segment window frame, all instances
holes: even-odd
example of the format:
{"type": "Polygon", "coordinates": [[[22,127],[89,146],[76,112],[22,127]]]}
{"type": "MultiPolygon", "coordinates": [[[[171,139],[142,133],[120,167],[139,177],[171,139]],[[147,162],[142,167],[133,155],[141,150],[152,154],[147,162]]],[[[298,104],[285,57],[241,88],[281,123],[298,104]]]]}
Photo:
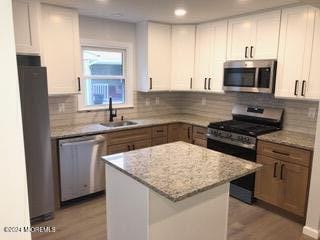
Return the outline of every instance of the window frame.
{"type": "MultiPolygon", "coordinates": [[[[104,110],[108,108],[108,104],[94,105],[90,106],[86,105],[86,93],[85,95],[86,87],[86,80],[88,76],[84,76],[83,61],[83,49],[102,50],[113,50],[123,52],[123,75],[125,82],[125,97],[124,95],[125,103],[123,104],[114,104],[113,109],[133,108],[133,88],[134,84],[133,73],[133,47],[132,43],[118,42],[103,41],[91,39],[80,39],[81,63],[81,80],[80,82],[81,86],[81,90],[78,96],[78,111],[104,110]]],[[[99,79],[99,76],[95,76],[94,75],[95,79],[99,79]]]]}

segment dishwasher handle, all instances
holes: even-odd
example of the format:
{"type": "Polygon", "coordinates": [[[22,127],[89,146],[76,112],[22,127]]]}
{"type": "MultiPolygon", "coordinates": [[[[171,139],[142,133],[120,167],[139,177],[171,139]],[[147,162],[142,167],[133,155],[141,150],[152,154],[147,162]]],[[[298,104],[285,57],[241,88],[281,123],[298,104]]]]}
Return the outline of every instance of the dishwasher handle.
{"type": "Polygon", "coordinates": [[[72,139],[64,140],[60,142],[60,147],[67,146],[72,146],[82,144],[86,144],[90,143],[95,144],[99,144],[104,143],[106,139],[102,136],[98,135],[100,136],[96,136],[93,138],[84,137],[82,138],[72,139]]]}

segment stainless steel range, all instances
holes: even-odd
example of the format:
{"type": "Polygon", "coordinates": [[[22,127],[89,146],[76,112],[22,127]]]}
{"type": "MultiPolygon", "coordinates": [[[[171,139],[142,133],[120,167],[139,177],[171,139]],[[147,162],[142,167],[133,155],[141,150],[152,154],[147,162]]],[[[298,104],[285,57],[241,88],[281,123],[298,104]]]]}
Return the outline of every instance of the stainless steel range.
{"type": "MultiPolygon", "coordinates": [[[[210,123],[208,127],[207,142],[208,148],[214,150],[242,158],[251,161],[256,161],[257,136],[275,131],[281,130],[282,125],[283,113],[283,109],[275,108],[270,108],[252,107],[244,105],[235,105],[232,110],[233,120],[213,123],[210,123]]],[[[230,195],[250,204],[254,202],[254,189],[255,175],[252,174],[231,182],[230,189],[230,195]]]]}

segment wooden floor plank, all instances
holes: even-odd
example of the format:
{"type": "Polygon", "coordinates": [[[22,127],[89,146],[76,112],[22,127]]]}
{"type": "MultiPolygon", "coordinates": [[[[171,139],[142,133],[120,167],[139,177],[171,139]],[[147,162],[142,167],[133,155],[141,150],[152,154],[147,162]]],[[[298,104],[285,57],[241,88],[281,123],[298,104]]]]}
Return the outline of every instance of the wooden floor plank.
{"type": "MultiPolygon", "coordinates": [[[[229,219],[228,228],[228,240],[313,240],[310,238],[302,235],[302,225],[285,217],[265,209],[257,204],[250,206],[230,197],[229,219]]],[[[32,233],[32,239],[35,240],[96,240],[106,240],[106,205],[104,196],[98,196],[96,198],[74,204],[66,207],[56,212],[54,219],[46,222],[39,223],[33,226],[47,226],[56,227],[56,233],[32,233]]]]}

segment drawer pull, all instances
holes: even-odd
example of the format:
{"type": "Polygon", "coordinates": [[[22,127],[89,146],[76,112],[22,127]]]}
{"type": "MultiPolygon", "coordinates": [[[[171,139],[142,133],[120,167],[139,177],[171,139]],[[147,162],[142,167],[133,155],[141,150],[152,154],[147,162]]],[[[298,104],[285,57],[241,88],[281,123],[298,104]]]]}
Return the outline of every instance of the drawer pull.
{"type": "Polygon", "coordinates": [[[280,176],[280,180],[284,180],[283,176],[283,172],[285,165],[286,164],[282,164],[281,167],[280,176]]]}
{"type": "Polygon", "coordinates": [[[274,150],[271,151],[274,153],[282,155],[289,156],[291,155],[289,153],[285,153],[274,150]]]}
{"type": "Polygon", "coordinates": [[[206,133],[202,132],[195,132],[198,134],[204,135],[206,133]]]}
{"type": "Polygon", "coordinates": [[[273,177],[276,178],[277,177],[277,173],[276,175],[277,171],[276,172],[278,163],[277,162],[274,164],[274,168],[273,177]]]}
{"type": "Polygon", "coordinates": [[[157,133],[163,133],[165,131],[163,130],[156,130],[157,133]]]}

